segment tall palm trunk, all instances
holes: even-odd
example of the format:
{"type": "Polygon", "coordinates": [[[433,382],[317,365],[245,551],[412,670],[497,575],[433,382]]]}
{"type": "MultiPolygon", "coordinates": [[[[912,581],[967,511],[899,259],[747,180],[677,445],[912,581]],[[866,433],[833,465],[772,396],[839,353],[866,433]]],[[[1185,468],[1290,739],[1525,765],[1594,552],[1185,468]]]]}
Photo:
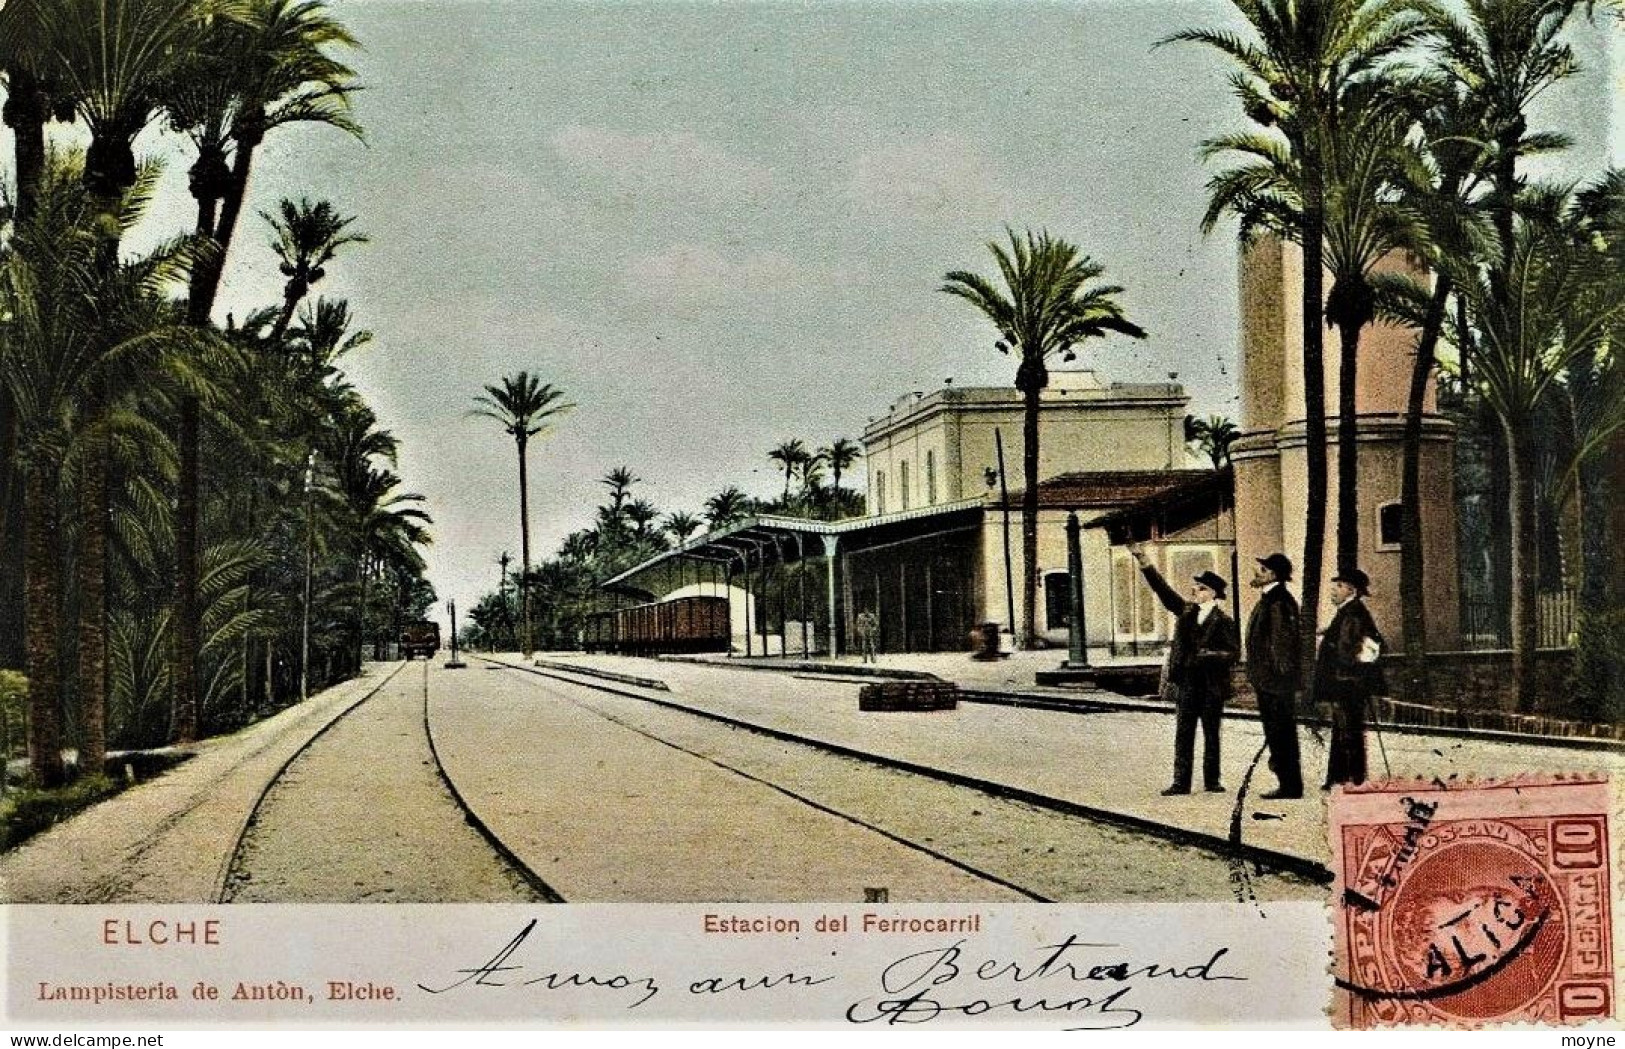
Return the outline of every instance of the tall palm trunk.
{"type": "Polygon", "coordinates": [[[58,787],[66,777],[61,751],[60,704],[61,681],[59,667],[60,614],[58,602],[62,591],[56,539],[59,525],[58,478],[56,468],[38,460],[27,469],[25,497],[25,562],[24,609],[29,690],[28,749],[32,773],[39,787],[58,787]]]}
{"type": "Polygon", "coordinates": [[[1039,577],[1038,554],[1038,525],[1039,423],[1041,387],[1028,383],[1023,390],[1023,477],[1024,487],[1022,509],[1023,605],[1021,645],[1026,648],[1036,648],[1036,598],[1039,577]]]}
{"type": "Polygon", "coordinates": [[[12,130],[14,138],[14,158],[16,177],[16,204],[15,221],[20,224],[30,219],[36,207],[45,169],[46,147],[44,127],[48,116],[46,98],[34,73],[20,65],[12,65],[7,70],[8,96],[3,109],[5,125],[12,130]]]}
{"type": "MultiPolygon", "coordinates": [[[[35,210],[44,173],[46,150],[45,137],[46,101],[34,73],[19,64],[6,68],[8,91],[3,110],[4,123],[13,133],[16,198],[14,224],[19,226],[31,218],[35,210]]],[[[18,607],[24,573],[24,544],[13,541],[13,528],[21,528],[22,472],[16,460],[18,420],[8,392],[0,390],[0,607],[18,607]]],[[[9,665],[23,656],[23,623],[8,619],[0,637],[0,665],[9,665]]]]}
{"type": "Polygon", "coordinates": [[[1533,713],[1536,697],[1536,651],[1538,640],[1538,615],[1539,554],[1536,527],[1537,446],[1532,421],[1509,413],[1504,422],[1509,452],[1511,499],[1511,530],[1513,654],[1513,689],[1519,713],[1533,713]]]}
{"type": "Polygon", "coordinates": [[[259,137],[250,134],[239,134],[234,150],[230,175],[219,203],[218,218],[214,223],[213,236],[217,249],[212,260],[205,261],[194,274],[189,291],[191,302],[209,304],[210,310],[217,296],[226,258],[240,217],[252,168],[254,153],[259,144],[259,137]]]}
{"type": "Polygon", "coordinates": [[[95,429],[93,437],[96,447],[86,462],[81,493],[81,540],[77,571],[79,596],[78,671],[81,744],[79,767],[81,774],[98,775],[105,771],[106,755],[105,727],[107,702],[107,534],[110,497],[108,478],[108,441],[105,431],[106,391],[101,382],[93,383],[85,407],[95,429]]]}
{"type": "MultiPolygon", "coordinates": [[[[21,607],[23,598],[24,550],[22,542],[18,541],[22,533],[23,470],[17,456],[19,421],[17,412],[8,391],[0,388],[0,608],[16,609],[21,607]]],[[[0,617],[0,667],[22,666],[24,662],[24,633],[22,616],[0,617]]]]}
{"type": "Polygon", "coordinates": [[[367,600],[368,592],[368,575],[365,554],[358,555],[358,572],[359,608],[356,623],[356,643],[354,648],[356,663],[355,670],[359,673],[363,664],[366,641],[367,600]]]}
{"type": "MultiPolygon", "coordinates": [[[[194,395],[184,394],[181,400],[178,441],[180,468],[176,529],[177,535],[176,609],[178,638],[174,668],[179,742],[191,742],[197,735],[198,658],[201,641],[200,565],[200,403],[194,395]]],[[[201,155],[194,167],[193,190],[198,206],[196,232],[213,240],[216,251],[205,254],[194,269],[189,284],[187,319],[194,326],[207,329],[246,190],[255,144],[239,140],[229,173],[218,151],[201,155]]],[[[242,655],[245,699],[247,694],[249,638],[243,638],[242,655]]],[[[267,641],[267,710],[270,705],[270,653],[267,641]]]]}
{"type": "Polygon", "coordinates": [[[1339,572],[1358,567],[1359,554],[1358,471],[1358,412],[1357,397],[1358,351],[1363,320],[1344,320],[1338,327],[1340,341],[1339,362],[1338,433],[1338,484],[1336,543],[1336,565],[1339,572]]]}
{"type": "Polygon", "coordinates": [[[521,645],[524,657],[528,659],[531,653],[531,620],[529,598],[530,566],[530,543],[528,517],[528,483],[525,439],[521,435],[517,440],[519,463],[522,569],[519,585],[521,605],[521,626],[522,632],[521,645]]]}
{"type": "Polygon", "coordinates": [[[1406,407],[1401,483],[1402,529],[1400,584],[1403,632],[1406,650],[1406,696],[1414,701],[1424,700],[1432,691],[1427,663],[1426,604],[1420,482],[1420,466],[1424,407],[1451,287],[1448,277],[1437,277],[1416,348],[1406,407]]]}
{"type": "Polygon", "coordinates": [[[1610,560],[1614,557],[1616,537],[1613,528],[1613,512],[1611,504],[1625,494],[1611,488],[1609,475],[1611,467],[1600,450],[1589,455],[1578,464],[1576,483],[1581,527],[1581,583],[1579,591],[1579,606],[1582,611],[1594,614],[1603,613],[1612,608],[1615,598],[1610,589],[1610,560]]]}
{"type": "Polygon", "coordinates": [[[173,731],[176,741],[183,744],[195,741],[198,735],[198,656],[201,641],[199,587],[199,457],[198,453],[200,406],[196,397],[184,397],[181,405],[179,429],[180,469],[177,511],[177,583],[176,587],[177,643],[175,652],[174,713],[173,731]]]}
{"type": "Polygon", "coordinates": [[[1324,544],[1327,469],[1322,310],[1324,287],[1323,261],[1324,201],[1323,176],[1314,150],[1306,147],[1304,155],[1303,267],[1302,326],[1306,442],[1306,510],[1302,584],[1301,646],[1305,696],[1311,696],[1321,588],[1324,544]]]}
{"type": "Polygon", "coordinates": [[[268,345],[278,347],[289,328],[298,304],[308,291],[308,286],[298,280],[289,280],[285,287],[283,305],[267,338],[268,345]]]}

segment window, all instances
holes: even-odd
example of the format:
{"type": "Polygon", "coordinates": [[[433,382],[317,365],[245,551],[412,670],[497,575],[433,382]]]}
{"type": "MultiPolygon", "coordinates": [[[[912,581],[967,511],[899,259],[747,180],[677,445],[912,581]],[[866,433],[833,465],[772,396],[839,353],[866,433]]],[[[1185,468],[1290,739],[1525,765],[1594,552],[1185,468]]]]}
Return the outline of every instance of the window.
{"type": "Polygon", "coordinates": [[[899,468],[900,509],[905,510],[909,509],[910,503],[909,476],[909,465],[906,460],[900,463],[899,468]]]}
{"type": "Polygon", "coordinates": [[[1392,502],[1377,507],[1378,521],[1378,535],[1377,550],[1393,550],[1401,548],[1403,537],[1403,520],[1402,503],[1392,502]]]}
{"type": "Polygon", "coordinates": [[[1052,572],[1044,576],[1045,616],[1045,625],[1048,630],[1067,629],[1070,617],[1070,572],[1052,572]]]}
{"type": "Polygon", "coordinates": [[[875,511],[877,515],[884,514],[886,510],[885,487],[885,475],[883,471],[877,471],[875,475],[875,511]]]}
{"type": "Polygon", "coordinates": [[[933,450],[927,450],[925,459],[927,499],[928,505],[934,505],[937,501],[936,476],[933,450]]]}
{"type": "Polygon", "coordinates": [[[1121,641],[1140,640],[1155,640],[1161,637],[1157,616],[1162,606],[1145,581],[1136,563],[1126,551],[1119,549],[1114,551],[1113,570],[1113,618],[1116,637],[1121,641]]]}

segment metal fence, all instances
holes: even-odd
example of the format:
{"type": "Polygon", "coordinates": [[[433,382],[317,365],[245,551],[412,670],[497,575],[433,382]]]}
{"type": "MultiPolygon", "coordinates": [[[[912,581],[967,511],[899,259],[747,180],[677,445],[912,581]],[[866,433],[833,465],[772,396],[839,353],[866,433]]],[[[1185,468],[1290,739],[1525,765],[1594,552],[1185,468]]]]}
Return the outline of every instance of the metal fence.
{"type": "MultiPolygon", "coordinates": [[[[1493,600],[1469,598],[1462,603],[1462,649],[1470,652],[1511,648],[1509,622],[1510,616],[1506,606],[1493,600]]],[[[1540,593],[1537,600],[1537,647],[1557,649],[1572,647],[1577,603],[1577,592],[1574,588],[1540,593]]]]}

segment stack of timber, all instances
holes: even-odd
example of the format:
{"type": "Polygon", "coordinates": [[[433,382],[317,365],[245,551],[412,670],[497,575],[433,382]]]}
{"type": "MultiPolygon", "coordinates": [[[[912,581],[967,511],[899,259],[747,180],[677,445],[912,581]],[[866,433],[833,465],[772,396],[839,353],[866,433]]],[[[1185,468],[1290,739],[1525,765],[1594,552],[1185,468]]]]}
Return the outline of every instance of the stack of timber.
{"type": "Polygon", "coordinates": [[[859,710],[866,712],[928,711],[956,709],[958,688],[954,683],[942,681],[905,680],[881,682],[863,685],[859,692],[859,710]]]}

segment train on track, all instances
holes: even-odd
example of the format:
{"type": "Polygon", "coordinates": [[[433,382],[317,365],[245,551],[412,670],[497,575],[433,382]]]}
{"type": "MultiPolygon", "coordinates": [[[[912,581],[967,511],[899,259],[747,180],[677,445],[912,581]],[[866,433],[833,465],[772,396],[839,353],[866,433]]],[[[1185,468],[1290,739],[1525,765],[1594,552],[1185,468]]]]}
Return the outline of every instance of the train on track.
{"type": "Polygon", "coordinates": [[[671,653],[726,652],[731,643],[731,618],[728,598],[713,596],[690,596],[598,613],[588,617],[583,629],[583,646],[586,651],[638,655],[671,653]]]}

